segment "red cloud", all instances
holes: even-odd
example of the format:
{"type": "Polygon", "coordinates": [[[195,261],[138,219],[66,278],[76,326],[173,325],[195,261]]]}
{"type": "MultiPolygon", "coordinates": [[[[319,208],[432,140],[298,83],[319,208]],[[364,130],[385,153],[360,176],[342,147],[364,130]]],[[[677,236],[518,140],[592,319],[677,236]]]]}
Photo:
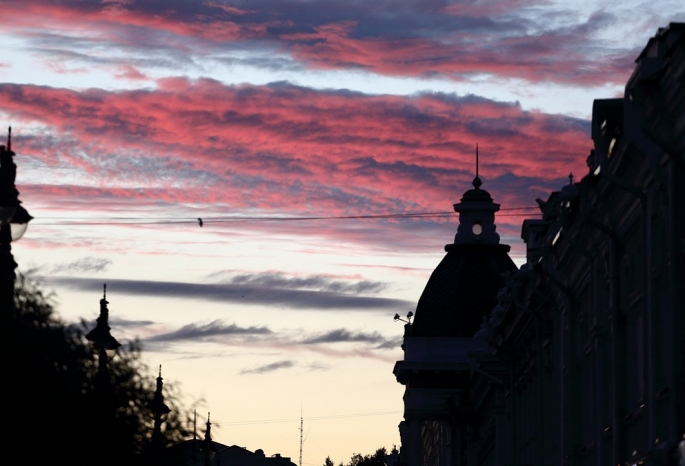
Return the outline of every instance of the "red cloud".
{"type": "Polygon", "coordinates": [[[476,34],[456,32],[449,37],[428,39],[420,38],[392,39],[380,37],[353,37],[350,31],[354,28],[354,23],[347,22],[338,24],[328,24],[317,27],[315,32],[291,34],[281,36],[288,44],[295,58],[316,68],[328,69],[347,68],[360,68],[387,75],[424,76],[439,74],[456,79],[471,75],[490,74],[504,78],[516,78],[534,82],[553,82],[585,86],[625,82],[631,71],[634,51],[625,52],[600,59],[589,55],[579,46],[577,37],[567,35],[545,34],[515,37],[482,37],[476,34]]]}
{"type": "MultiPolygon", "coordinates": [[[[257,86],[226,86],[211,80],[166,79],[160,82],[160,89],[117,92],[97,90],[78,91],[26,85],[0,85],[0,100],[15,125],[16,151],[77,174],[91,187],[56,185],[60,179],[47,180],[45,185],[21,187],[21,170],[18,182],[23,198],[55,205],[75,205],[48,199],[83,199],[77,208],[88,210],[88,204],[115,211],[191,205],[188,209],[288,214],[346,215],[449,210],[471,183],[476,142],[481,146],[481,174],[485,187],[503,207],[531,206],[535,197],[547,195],[571,170],[582,176],[590,142],[586,123],[566,117],[526,111],[515,105],[471,97],[431,94],[412,97],[372,96],[349,92],[315,91],[289,85],[257,86]],[[22,129],[25,123],[46,128],[35,135],[22,129]]],[[[344,232],[356,242],[379,241],[378,231],[365,220],[344,232]]],[[[501,216],[500,231],[517,236],[521,218],[501,216]]],[[[317,225],[317,234],[327,234],[327,227],[317,225]]],[[[310,227],[287,225],[294,230],[310,227]]]]}
{"type": "MultiPolygon", "coordinates": [[[[625,82],[631,69],[635,51],[623,49],[600,52],[587,44],[593,43],[592,31],[610,24],[613,18],[606,14],[593,14],[586,24],[577,24],[572,28],[553,30],[542,24],[532,28],[512,27],[513,20],[499,24],[493,21],[483,26],[483,11],[475,6],[444,5],[438,9],[413,5],[393,23],[381,8],[362,15],[354,4],[336,4],[333,16],[307,10],[307,23],[302,18],[303,6],[283,4],[268,10],[251,10],[215,3],[179,3],[180,11],[118,2],[108,5],[84,3],[51,4],[32,2],[17,8],[5,8],[0,23],[7,30],[33,38],[43,29],[94,41],[101,47],[123,45],[140,49],[153,44],[159,50],[165,47],[170,51],[186,53],[196,45],[203,55],[210,50],[221,51],[229,44],[239,42],[249,48],[279,46],[280,50],[310,67],[330,69],[366,69],[375,73],[406,76],[428,76],[439,74],[456,80],[475,75],[490,74],[503,78],[515,78],[535,82],[553,82],[583,86],[625,82]],[[439,33],[427,34],[422,25],[440,19],[439,33]],[[358,20],[330,20],[336,17],[354,17],[363,16],[358,20]],[[423,21],[410,24],[409,16],[423,17],[423,21]],[[188,39],[201,41],[192,46],[188,39]],[[532,29],[546,32],[527,32],[532,29]],[[472,23],[481,27],[467,27],[472,23]],[[377,23],[384,28],[373,28],[377,23]]],[[[493,13],[511,11],[512,7],[504,2],[493,2],[486,7],[493,13]]]]}
{"type": "Polygon", "coordinates": [[[115,75],[115,77],[120,79],[135,80],[149,80],[150,78],[145,75],[135,68],[129,65],[125,65],[121,67],[120,66],[121,72],[115,75]]]}

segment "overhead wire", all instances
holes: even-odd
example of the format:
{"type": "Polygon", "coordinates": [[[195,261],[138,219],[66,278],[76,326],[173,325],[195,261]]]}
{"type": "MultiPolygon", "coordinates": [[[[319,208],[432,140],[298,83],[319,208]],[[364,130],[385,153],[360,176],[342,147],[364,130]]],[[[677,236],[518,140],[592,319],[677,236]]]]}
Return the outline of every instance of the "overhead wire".
{"type": "MultiPolygon", "coordinates": [[[[251,216],[209,217],[202,217],[202,225],[217,223],[275,222],[279,221],[290,222],[297,221],[342,220],[387,219],[434,218],[449,217],[456,214],[452,211],[437,211],[435,212],[419,212],[366,215],[332,216],[295,216],[289,217],[283,216],[271,217],[251,216]]],[[[153,225],[176,224],[197,224],[199,218],[149,217],[62,217],[43,217],[34,220],[34,224],[38,223],[42,226],[70,225],[74,226],[83,225],[93,226],[104,225],[153,225]]],[[[500,217],[529,216],[531,213],[505,213],[496,215],[500,217]]],[[[518,207],[499,209],[502,211],[531,210],[539,207],[518,207]]]]}

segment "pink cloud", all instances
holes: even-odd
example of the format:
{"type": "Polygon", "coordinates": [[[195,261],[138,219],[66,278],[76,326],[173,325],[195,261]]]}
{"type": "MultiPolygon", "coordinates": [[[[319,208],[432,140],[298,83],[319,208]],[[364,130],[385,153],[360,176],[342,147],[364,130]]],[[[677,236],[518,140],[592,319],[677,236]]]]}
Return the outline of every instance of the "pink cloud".
{"type": "MultiPolygon", "coordinates": [[[[154,159],[173,154],[164,163],[174,169],[200,170],[220,175],[216,182],[236,176],[252,178],[251,185],[262,185],[263,207],[270,201],[280,205],[286,200],[274,187],[305,181],[314,183],[297,188],[302,199],[313,198],[326,210],[325,202],[342,203],[326,194],[332,186],[353,197],[400,201],[407,192],[425,185],[411,201],[423,209],[443,199],[446,188],[469,179],[474,149],[479,142],[490,179],[506,175],[540,178],[547,181],[564,176],[586,156],[590,144],[585,123],[568,118],[521,110],[518,106],[491,101],[440,95],[423,95],[414,97],[372,96],[341,92],[319,92],[293,86],[225,86],[210,80],[162,79],[159,91],[108,92],[96,90],[76,91],[33,86],[0,85],[6,111],[25,121],[39,122],[72,139],[88,151],[107,153],[133,151],[154,159]]],[[[99,172],[97,157],[79,158],[67,147],[59,155],[89,171],[99,172]]]]}
{"type": "MultiPolygon", "coordinates": [[[[445,4],[435,8],[406,2],[394,25],[382,9],[360,12],[355,5],[341,3],[334,6],[332,15],[307,10],[300,4],[283,3],[271,9],[251,10],[217,2],[179,3],[179,10],[125,2],[101,4],[79,3],[52,4],[33,2],[16,9],[7,7],[0,22],[7,31],[34,37],[43,28],[47,31],[85,37],[102,46],[125,46],[143,49],[152,41],[158,49],[167,48],[169,53],[187,53],[192,48],[187,39],[201,41],[195,45],[203,54],[211,50],[220,51],[238,42],[249,49],[256,47],[277,48],[308,67],[323,69],[363,69],[384,75],[419,76],[442,75],[451,79],[462,80],[474,75],[490,74],[502,78],[513,78],[536,82],[552,82],[582,86],[623,83],[629,75],[635,53],[633,49],[598,47],[591,32],[616,20],[610,15],[596,12],[583,24],[580,19],[573,27],[553,29],[542,23],[527,27],[515,26],[517,6],[537,3],[521,0],[513,4],[497,1],[484,4],[445,4]],[[515,15],[507,21],[484,20],[484,10],[493,15],[515,15]],[[423,24],[440,20],[440,30],[428,35],[423,24]],[[336,20],[331,18],[360,16],[357,20],[336,20]],[[300,18],[303,12],[307,13],[307,23],[300,18]]],[[[561,16],[565,12],[550,10],[549,14],[561,16]]]]}
{"type": "Polygon", "coordinates": [[[137,80],[147,80],[151,79],[134,67],[129,65],[124,65],[120,67],[120,72],[114,75],[117,79],[137,80]]]}
{"type": "MultiPolygon", "coordinates": [[[[188,218],[222,216],[227,212],[255,212],[259,215],[360,215],[424,211],[448,211],[471,184],[476,143],[480,144],[483,185],[504,208],[534,205],[534,197],[545,197],[551,189],[559,189],[570,170],[580,177],[585,172],[584,161],[591,146],[587,123],[566,117],[522,110],[519,106],[474,97],[434,94],[405,97],[311,90],[289,85],[257,86],[226,86],[214,81],[176,78],[159,81],[159,89],[112,92],[97,90],[78,91],[37,86],[0,84],[0,99],[14,126],[15,148],[21,156],[38,159],[52,167],[78,175],[87,185],[61,184],[59,176],[45,180],[44,184],[23,185],[21,159],[18,183],[25,203],[50,210],[146,214],[152,211],[166,212],[185,204],[188,218]],[[22,130],[26,124],[45,128],[36,134],[22,130]]],[[[352,224],[341,222],[251,222],[239,226],[261,234],[265,231],[306,235],[315,227],[316,234],[339,242],[389,248],[435,249],[435,228],[445,230],[444,243],[452,237],[456,218],[415,220],[358,220],[352,224]]],[[[523,217],[504,212],[498,217],[499,233],[517,237],[523,217]]],[[[235,224],[207,222],[207,226],[231,233],[235,224]]]]}

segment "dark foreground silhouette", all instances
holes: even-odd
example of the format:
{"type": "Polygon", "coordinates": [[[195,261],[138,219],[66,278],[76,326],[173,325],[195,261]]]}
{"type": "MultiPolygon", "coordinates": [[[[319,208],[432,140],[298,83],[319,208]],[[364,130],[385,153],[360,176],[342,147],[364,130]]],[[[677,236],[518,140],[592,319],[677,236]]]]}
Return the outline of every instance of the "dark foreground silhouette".
{"type": "Polygon", "coordinates": [[[179,410],[178,403],[167,385],[165,402],[171,409],[162,428],[162,435],[154,437],[158,445],[153,445],[154,417],[148,408],[155,391],[155,379],[140,360],[140,344],[133,343],[121,348],[108,362],[105,370],[99,370],[95,353],[84,337],[84,330],[76,326],[68,326],[57,319],[50,298],[22,276],[16,281],[13,309],[0,309],[0,368],[5,427],[3,436],[7,454],[26,464],[117,465],[156,464],[155,452],[181,440],[188,434],[184,426],[187,416],[179,410]]]}

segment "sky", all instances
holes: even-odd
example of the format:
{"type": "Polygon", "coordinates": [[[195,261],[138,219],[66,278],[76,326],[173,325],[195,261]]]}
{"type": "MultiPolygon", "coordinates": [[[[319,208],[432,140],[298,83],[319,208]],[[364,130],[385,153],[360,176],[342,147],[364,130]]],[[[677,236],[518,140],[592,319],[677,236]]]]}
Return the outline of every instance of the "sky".
{"type": "Polygon", "coordinates": [[[19,269],[52,290],[60,318],[67,322],[96,320],[103,283],[107,283],[112,332],[121,342],[139,338],[151,369],[162,363],[164,379],[181,391],[186,407],[197,406],[202,420],[210,410],[215,441],[299,459],[301,411],[304,418],[303,465],[320,465],[328,455],[336,462],[400,443],[397,425],[402,420],[402,390],[391,370],[401,357],[402,324],[392,319],[413,310],[426,282],[456,232],[458,220],[452,209],[474,177],[476,143],[480,151],[480,178],[502,210],[497,216],[497,229],[518,265],[526,255],[519,236],[522,219],[539,217],[535,200],[588,173],[585,160],[592,146],[589,131],[593,99],[620,97],[640,51],[658,28],[685,19],[682,1],[516,0],[280,0],[0,1],[0,121],[11,127],[20,199],[35,219],[13,250],[19,269]]]}

